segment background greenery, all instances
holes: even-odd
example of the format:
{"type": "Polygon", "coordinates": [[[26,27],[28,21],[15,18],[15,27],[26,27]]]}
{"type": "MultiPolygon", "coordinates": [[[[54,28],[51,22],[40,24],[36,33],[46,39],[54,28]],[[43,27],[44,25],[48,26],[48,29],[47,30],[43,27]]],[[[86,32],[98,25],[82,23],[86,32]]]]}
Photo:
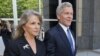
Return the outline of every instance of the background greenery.
{"type": "MultiPolygon", "coordinates": [[[[24,10],[29,9],[33,9],[37,11],[38,11],[38,7],[39,9],[38,5],[39,7],[38,0],[16,0],[17,2],[17,9],[18,17],[20,17],[20,16],[24,10]]],[[[12,18],[13,16],[13,11],[12,6],[13,8],[12,4],[12,0],[0,0],[0,18],[12,18]]],[[[41,6],[42,6],[42,5],[41,4],[41,6]]]]}

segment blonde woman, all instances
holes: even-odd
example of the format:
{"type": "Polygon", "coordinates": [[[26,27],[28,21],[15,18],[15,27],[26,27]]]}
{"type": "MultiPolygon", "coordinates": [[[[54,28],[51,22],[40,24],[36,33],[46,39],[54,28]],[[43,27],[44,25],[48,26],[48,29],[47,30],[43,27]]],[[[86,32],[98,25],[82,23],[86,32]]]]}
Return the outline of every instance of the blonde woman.
{"type": "Polygon", "coordinates": [[[13,36],[14,38],[14,40],[9,42],[8,51],[9,51],[8,54],[4,55],[5,56],[45,56],[45,47],[43,43],[44,42],[39,41],[37,38],[37,37],[39,34],[42,22],[42,18],[40,14],[35,11],[31,10],[26,10],[22,15],[17,28],[15,32],[15,35],[13,36]]]}

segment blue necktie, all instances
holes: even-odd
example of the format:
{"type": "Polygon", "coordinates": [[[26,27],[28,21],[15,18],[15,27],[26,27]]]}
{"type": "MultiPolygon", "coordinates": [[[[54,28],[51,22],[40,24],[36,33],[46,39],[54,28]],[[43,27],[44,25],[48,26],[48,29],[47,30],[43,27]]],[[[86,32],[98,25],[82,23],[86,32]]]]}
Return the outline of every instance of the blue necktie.
{"type": "Polygon", "coordinates": [[[72,44],[74,44],[72,39],[73,37],[72,38],[71,33],[69,29],[67,29],[67,37],[71,46],[72,52],[76,51],[74,49],[74,45],[72,44]]]}

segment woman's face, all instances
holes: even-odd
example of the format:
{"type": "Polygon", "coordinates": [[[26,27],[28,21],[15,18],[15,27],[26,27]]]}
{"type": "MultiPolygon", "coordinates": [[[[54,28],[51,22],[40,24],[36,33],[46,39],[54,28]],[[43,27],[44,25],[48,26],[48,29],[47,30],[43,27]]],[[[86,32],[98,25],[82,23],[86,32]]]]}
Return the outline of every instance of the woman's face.
{"type": "Polygon", "coordinates": [[[41,22],[40,21],[38,17],[34,15],[31,16],[27,19],[29,19],[27,23],[23,26],[23,28],[25,32],[25,34],[27,34],[34,37],[38,35],[40,31],[41,22]]]}

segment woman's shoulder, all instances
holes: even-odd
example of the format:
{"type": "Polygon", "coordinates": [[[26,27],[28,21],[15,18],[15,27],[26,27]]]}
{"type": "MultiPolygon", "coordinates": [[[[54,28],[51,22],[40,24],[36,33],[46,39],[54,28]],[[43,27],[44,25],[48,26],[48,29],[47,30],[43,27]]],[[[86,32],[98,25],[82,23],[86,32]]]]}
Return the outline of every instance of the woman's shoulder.
{"type": "Polygon", "coordinates": [[[36,38],[36,42],[40,43],[44,43],[42,41],[36,38]]]}
{"type": "Polygon", "coordinates": [[[44,42],[38,39],[36,39],[37,44],[42,45],[44,45],[44,42]]]}
{"type": "Polygon", "coordinates": [[[16,39],[12,39],[8,41],[9,43],[8,42],[8,47],[14,50],[18,50],[20,47],[21,43],[23,43],[23,42],[22,38],[18,38],[16,39]]]}
{"type": "Polygon", "coordinates": [[[5,50],[6,50],[8,51],[3,54],[6,55],[7,53],[7,56],[12,56],[12,54],[13,52],[14,54],[13,55],[18,54],[19,54],[19,48],[17,44],[16,40],[10,39],[8,42],[8,43],[5,50]]]}
{"type": "Polygon", "coordinates": [[[10,47],[11,46],[16,46],[18,41],[16,39],[12,39],[8,41],[10,47]]]}
{"type": "Polygon", "coordinates": [[[15,38],[11,39],[8,41],[10,46],[17,46],[21,41],[22,43],[22,38],[18,38],[14,39],[15,38]]]}

